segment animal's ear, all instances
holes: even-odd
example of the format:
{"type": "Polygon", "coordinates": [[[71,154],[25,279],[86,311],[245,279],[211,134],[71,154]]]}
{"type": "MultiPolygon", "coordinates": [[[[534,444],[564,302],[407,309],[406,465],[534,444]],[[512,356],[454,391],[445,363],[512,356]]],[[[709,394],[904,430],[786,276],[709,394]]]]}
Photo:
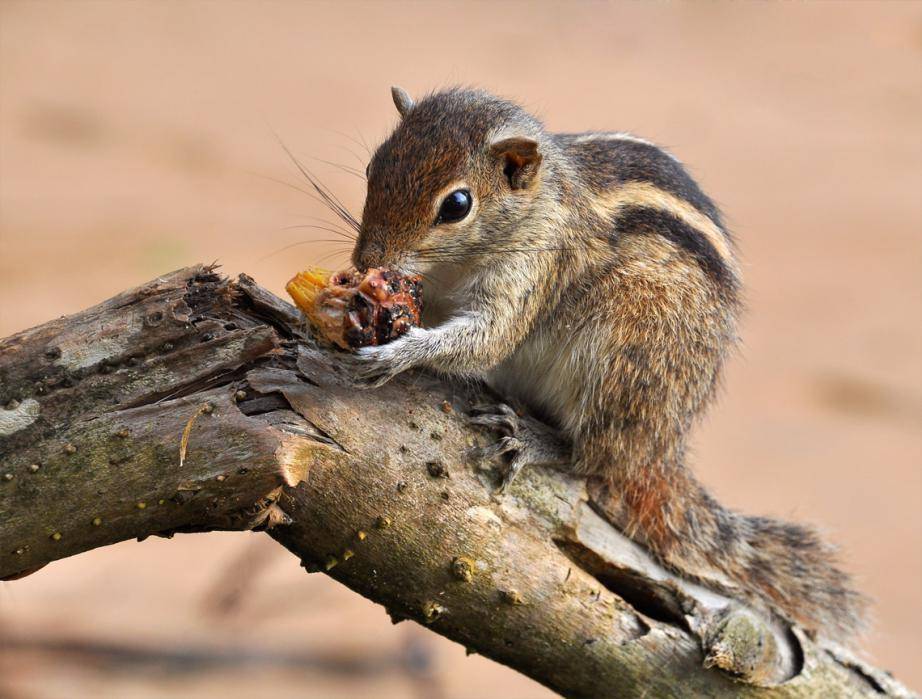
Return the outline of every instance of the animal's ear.
{"type": "Polygon", "coordinates": [[[401,88],[393,85],[391,92],[394,103],[401,117],[405,117],[414,106],[415,104],[413,100],[407,92],[401,88]]]}
{"type": "Polygon", "coordinates": [[[538,149],[538,143],[530,138],[518,136],[503,139],[491,145],[491,153],[500,160],[500,164],[511,188],[515,190],[528,188],[536,181],[542,157],[538,149]]]}

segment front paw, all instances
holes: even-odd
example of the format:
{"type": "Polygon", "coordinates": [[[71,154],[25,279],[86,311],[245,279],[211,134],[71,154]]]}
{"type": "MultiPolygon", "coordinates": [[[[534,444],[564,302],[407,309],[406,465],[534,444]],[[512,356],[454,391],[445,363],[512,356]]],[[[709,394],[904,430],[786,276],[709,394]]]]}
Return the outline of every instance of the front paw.
{"type": "Polygon", "coordinates": [[[356,354],[350,356],[345,362],[350,367],[349,376],[354,386],[361,388],[372,388],[379,387],[390,381],[393,377],[410,367],[400,356],[399,351],[400,342],[396,341],[386,345],[365,347],[358,350],[356,354]]]}

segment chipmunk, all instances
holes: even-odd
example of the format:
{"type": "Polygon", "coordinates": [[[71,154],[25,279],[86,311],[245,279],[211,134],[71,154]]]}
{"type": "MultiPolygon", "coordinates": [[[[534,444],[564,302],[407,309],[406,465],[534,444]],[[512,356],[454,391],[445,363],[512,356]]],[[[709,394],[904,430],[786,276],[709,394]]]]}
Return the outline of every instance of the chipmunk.
{"type": "Polygon", "coordinates": [[[685,445],[690,427],[714,397],[723,363],[737,343],[737,321],[741,306],[741,283],[734,243],[717,209],[675,157],[647,141],[625,133],[553,134],[518,105],[478,90],[452,89],[415,101],[397,87],[392,94],[402,120],[374,153],[367,170],[367,194],[352,262],[360,269],[388,266],[426,278],[424,324],[389,344],[360,350],[360,380],[375,386],[412,367],[425,367],[448,375],[482,377],[501,394],[521,402],[561,430],[573,445],[570,453],[543,454],[517,435],[515,414],[507,408],[475,419],[478,423],[507,428],[494,453],[511,452],[507,482],[527,463],[572,463],[576,473],[591,477],[598,486],[595,502],[609,520],[678,574],[725,590],[822,636],[846,638],[862,626],[863,598],[849,588],[849,577],[834,564],[834,551],[807,527],[728,511],[710,496],[685,464],[685,445]]]}

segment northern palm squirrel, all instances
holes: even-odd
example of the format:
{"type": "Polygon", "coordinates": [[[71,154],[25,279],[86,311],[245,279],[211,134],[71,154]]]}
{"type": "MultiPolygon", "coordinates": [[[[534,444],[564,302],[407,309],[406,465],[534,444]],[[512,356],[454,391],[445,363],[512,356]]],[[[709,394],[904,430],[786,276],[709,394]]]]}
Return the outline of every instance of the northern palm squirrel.
{"type": "MultiPolygon", "coordinates": [[[[714,396],[724,361],[736,345],[742,286],[733,242],[718,211],[676,158],[646,140],[624,133],[554,134],[518,105],[478,90],[450,89],[414,102],[402,89],[392,89],[401,122],[374,153],[367,171],[367,194],[352,262],[360,269],[384,265],[425,276],[427,302],[423,325],[390,344],[359,350],[360,374],[365,383],[378,384],[411,367],[485,378],[500,393],[519,400],[559,428],[573,444],[566,460],[595,483],[597,507],[617,526],[678,573],[719,588],[823,636],[846,638],[862,626],[863,598],[850,589],[848,576],[834,564],[834,550],[806,526],[738,514],[719,505],[695,478],[685,463],[686,435],[714,396]]],[[[528,444],[510,434],[496,450],[513,452],[507,479],[530,461],[560,461],[552,455],[532,453],[528,444]]],[[[510,424],[509,415],[481,416],[481,424],[510,424]]]]}

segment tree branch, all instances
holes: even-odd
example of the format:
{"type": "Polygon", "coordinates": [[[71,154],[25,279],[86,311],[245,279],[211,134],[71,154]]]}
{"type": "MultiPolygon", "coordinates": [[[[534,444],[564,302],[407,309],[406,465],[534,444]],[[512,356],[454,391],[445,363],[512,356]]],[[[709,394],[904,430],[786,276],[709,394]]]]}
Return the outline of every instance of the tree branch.
{"type": "Polygon", "coordinates": [[[316,349],[293,308],[243,277],[232,283],[201,265],[170,274],[88,310],[15,335],[0,342],[0,577],[14,576],[63,557],[130,538],[194,531],[262,528],[300,558],[307,571],[323,571],[386,608],[394,620],[413,619],[568,696],[810,697],[815,696],[913,696],[888,675],[858,662],[839,649],[819,646],[799,631],[747,612],[723,596],[677,578],[601,519],[590,506],[584,481],[537,468],[525,472],[503,495],[496,495],[493,475],[469,455],[489,437],[471,428],[464,417],[471,405],[491,399],[482,387],[446,383],[423,373],[404,375],[377,391],[354,390],[334,356],[316,349]],[[749,678],[746,684],[704,664],[700,640],[717,631],[737,640],[715,664],[749,678]]]}

